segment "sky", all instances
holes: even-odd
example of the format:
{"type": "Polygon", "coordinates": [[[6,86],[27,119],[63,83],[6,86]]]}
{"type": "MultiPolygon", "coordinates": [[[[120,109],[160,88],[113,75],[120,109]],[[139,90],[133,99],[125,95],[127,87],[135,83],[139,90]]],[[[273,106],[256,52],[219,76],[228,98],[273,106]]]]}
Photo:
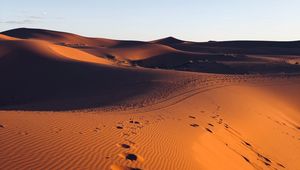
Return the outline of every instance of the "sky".
{"type": "Polygon", "coordinates": [[[276,40],[281,41],[300,40],[300,0],[47,0],[0,0],[1,4],[0,9],[0,32],[18,27],[38,28],[69,32],[86,36],[128,40],[153,40],[166,37],[171,36],[181,39],[194,41],[223,40],[276,40]]]}

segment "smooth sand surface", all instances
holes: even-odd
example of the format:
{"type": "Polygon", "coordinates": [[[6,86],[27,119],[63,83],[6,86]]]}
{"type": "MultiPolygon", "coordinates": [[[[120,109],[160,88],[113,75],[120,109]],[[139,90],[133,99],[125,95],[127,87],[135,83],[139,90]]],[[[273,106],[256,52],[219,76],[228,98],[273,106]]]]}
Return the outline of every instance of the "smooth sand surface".
{"type": "Polygon", "coordinates": [[[0,169],[63,169],[160,170],[184,169],[189,170],[203,170],[277,169],[298,170],[300,166],[300,80],[297,50],[297,42],[242,42],[198,43],[182,41],[171,37],[150,42],[115,40],[83,37],[78,35],[54,31],[34,29],[17,29],[0,33],[0,169]],[[264,49],[269,49],[270,43],[276,50],[260,53],[264,49]],[[231,54],[227,52],[239,51],[243,54],[231,54]],[[257,45],[263,45],[263,49],[257,49],[257,45]],[[279,50],[282,54],[274,55],[279,50]]]}

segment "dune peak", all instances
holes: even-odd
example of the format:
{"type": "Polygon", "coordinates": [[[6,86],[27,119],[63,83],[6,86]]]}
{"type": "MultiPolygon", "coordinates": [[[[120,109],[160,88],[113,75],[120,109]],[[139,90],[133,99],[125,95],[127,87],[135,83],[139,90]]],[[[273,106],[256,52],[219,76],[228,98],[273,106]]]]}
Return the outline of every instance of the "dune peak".
{"type": "Polygon", "coordinates": [[[176,38],[172,36],[170,36],[165,38],[164,38],[153,41],[153,42],[166,45],[173,44],[177,44],[182,43],[185,41],[176,38]]]}

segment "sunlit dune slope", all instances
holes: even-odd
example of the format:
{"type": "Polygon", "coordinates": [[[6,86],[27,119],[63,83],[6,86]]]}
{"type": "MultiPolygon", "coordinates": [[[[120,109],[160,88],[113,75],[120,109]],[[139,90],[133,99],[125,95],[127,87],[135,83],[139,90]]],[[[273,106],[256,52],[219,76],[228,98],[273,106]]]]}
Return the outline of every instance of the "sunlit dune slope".
{"type": "Polygon", "coordinates": [[[184,71],[213,73],[226,74],[258,74],[281,73],[300,73],[300,68],[299,64],[300,52],[299,41],[284,42],[268,41],[230,41],[220,42],[216,41],[202,42],[197,42],[185,41],[170,37],[148,42],[138,41],[113,40],[100,38],[90,38],[68,33],[48,30],[21,28],[2,32],[3,35],[24,39],[30,39],[41,40],[61,46],[74,48],[114,63],[117,65],[133,66],[137,66],[149,68],[158,68],[184,71]]]}
{"type": "Polygon", "coordinates": [[[117,47],[106,49],[101,48],[97,48],[81,49],[92,54],[99,56],[105,56],[112,59],[124,61],[125,60],[132,61],[145,59],[150,58],[154,56],[170,53],[178,51],[170,47],[164,45],[147,43],[147,44],[138,45],[134,46],[126,47],[121,47],[115,48],[117,47]]]}
{"type": "Polygon", "coordinates": [[[200,43],[184,41],[171,37],[149,42],[135,41],[124,41],[89,38],[67,33],[46,30],[21,28],[3,32],[0,37],[0,169],[100,169],[123,170],[171,170],[175,169],[192,170],[298,170],[300,155],[300,107],[299,103],[300,87],[299,47],[297,42],[214,42],[200,43]]]}
{"type": "Polygon", "coordinates": [[[108,47],[111,46],[117,45],[119,41],[102,38],[93,38],[85,37],[74,34],[63,32],[49,30],[39,29],[19,28],[18,29],[8,30],[10,31],[5,31],[0,34],[2,34],[13,37],[24,39],[34,39],[43,40],[58,44],[63,45],[82,48],[87,48],[90,46],[108,47]]]}
{"type": "MultiPolygon", "coordinates": [[[[185,93],[181,93],[178,89],[173,95],[162,102],[135,110],[121,111],[106,111],[46,112],[0,111],[1,125],[0,132],[1,136],[0,169],[109,169],[114,170],[118,169],[125,170],[139,169],[148,170],[164,169],[207,170],[251,170],[255,169],[266,170],[297,170],[299,166],[300,153],[299,132],[300,125],[299,108],[297,101],[299,97],[299,79],[284,76],[280,77],[264,76],[218,76],[208,80],[212,75],[207,74],[195,81],[192,80],[179,89],[185,89],[185,93]]],[[[179,81],[180,77],[173,79],[179,81]]]]}
{"type": "MultiPolygon", "coordinates": [[[[41,57],[46,57],[58,60],[70,60],[94,63],[103,64],[113,64],[107,60],[92,55],[76,49],[56,45],[43,41],[28,40],[10,41],[6,41],[0,40],[2,51],[10,51],[11,54],[15,51],[27,51],[30,53],[35,53],[41,57]]],[[[23,57],[27,55],[26,53],[18,53],[21,55],[18,57],[23,57]]],[[[13,40],[15,39],[11,39],[9,40],[13,40]]]]}
{"type": "Polygon", "coordinates": [[[0,34],[0,41],[3,40],[15,40],[18,38],[11,37],[6,35],[0,34]]]}
{"type": "Polygon", "coordinates": [[[45,108],[52,109],[66,109],[88,107],[95,107],[107,104],[113,101],[118,101],[127,97],[131,97],[144,92],[149,88],[151,83],[145,84],[145,87],[138,89],[132,88],[138,85],[138,82],[146,82],[161,77],[168,76],[165,73],[149,71],[142,69],[135,69],[113,66],[110,61],[92,55],[76,49],[54,45],[43,41],[29,40],[23,40],[21,41],[0,41],[0,52],[1,97],[0,102],[2,108],[8,106],[19,104],[29,104],[33,102],[43,103],[45,108]]]}
{"type": "Polygon", "coordinates": [[[67,46],[83,50],[101,57],[106,54],[109,58],[109,55],[114,56],[118,59],[122,60],[131,60],[142,59],[158,55],[164,54],[164,53],[176,51],[176,50],[170,47],[163,45],[158,44],[139,41],[124,41],[114,40],[99,38],[90,38],[68,33],[55,31],[38,29],[20,28],[2,32],[3,36],[5,35],[23,39],[33,39],[42,40],[57,44],[63,46],[67,46]]]}

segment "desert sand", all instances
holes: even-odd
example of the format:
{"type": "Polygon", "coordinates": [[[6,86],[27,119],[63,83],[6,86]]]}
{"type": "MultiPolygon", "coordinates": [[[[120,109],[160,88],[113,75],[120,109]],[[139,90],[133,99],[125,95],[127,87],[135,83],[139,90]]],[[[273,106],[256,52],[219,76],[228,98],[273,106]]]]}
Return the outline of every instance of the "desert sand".
{"type": "Polygon", "coordinates": [[[230,42],[207,42],[199,43],[180,40],[170,37],[149,42],[116,40],[85,37],[68,33],[46,30],[21,28],[0,33],[0,157],[0,169],[62,169],[161,170],[186,169],[197,170],[284,169],[296,170],[300,168],[300,67],[298,63],[300,56],[299,42],[234,41],[230,42]]]}

